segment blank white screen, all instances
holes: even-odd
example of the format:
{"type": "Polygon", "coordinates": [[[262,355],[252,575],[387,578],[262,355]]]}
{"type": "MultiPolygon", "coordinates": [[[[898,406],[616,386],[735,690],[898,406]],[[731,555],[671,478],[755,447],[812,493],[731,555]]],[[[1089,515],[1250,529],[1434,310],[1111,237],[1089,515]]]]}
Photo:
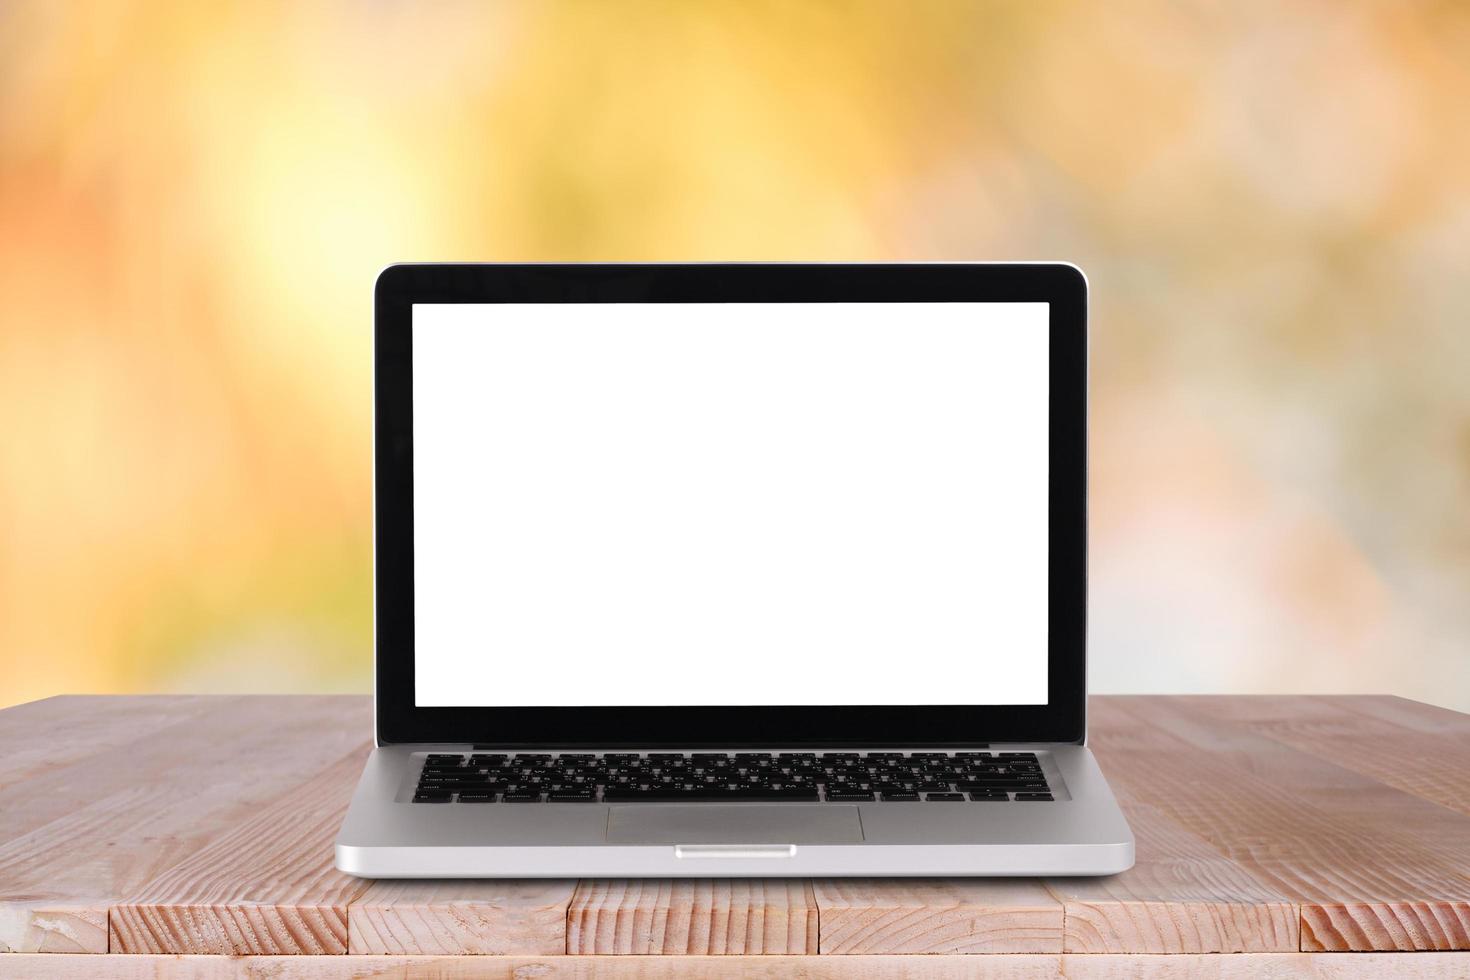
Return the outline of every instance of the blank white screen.
{"type": "Polygon", "coordinates": [[[1047,698],[1048,310],[1046,304],[641,304],[415,305],[413,312],[415,698],[419,706],[849,704],[1043,704],[1047,698]]]}

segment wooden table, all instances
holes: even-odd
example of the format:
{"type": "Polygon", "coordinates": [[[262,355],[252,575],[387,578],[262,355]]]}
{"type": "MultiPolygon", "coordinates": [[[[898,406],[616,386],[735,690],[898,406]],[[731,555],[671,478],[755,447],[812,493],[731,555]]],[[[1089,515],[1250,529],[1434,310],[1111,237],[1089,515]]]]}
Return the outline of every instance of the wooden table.
{"type": "Polygon", "coordinates": [[[1003,977],[1249,977],[1258,975],[1470,977],[1470,943],[1470,716],[1390,697],[1098,697],[1091,704],[1092,744],[1138,836],[1136,868],[1108,879],[366,882],[336,872],[331,845],[369,745],[370,705],[366,697],[63,697],[0,710],[0,951],[0,976],[401,977],[723,977],[972,976],[982,964],[1003,977]]]}

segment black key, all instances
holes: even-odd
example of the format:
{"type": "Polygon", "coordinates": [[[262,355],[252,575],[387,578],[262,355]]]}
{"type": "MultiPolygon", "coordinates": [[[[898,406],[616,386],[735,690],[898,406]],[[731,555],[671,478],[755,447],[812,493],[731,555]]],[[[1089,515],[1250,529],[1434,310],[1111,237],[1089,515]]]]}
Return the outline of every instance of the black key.
{"type": "Polygon", "coordinates": [[[697,787],[693,790],[664,788],[652,788],[645,790],[610,787],[603,792],[603,802],[651,801],[754,800],[771,801],[804,801],[813,802],[818,799],[815,789],[793,788],[778,790],[755,788],[730,790],[722,786],[712,787],[697,787]]]}
{"type": "MultiPolygon", "coordinates": [[[[649,798],[656,792],[671,794],[676,790],[672,787],[661,787],[656,784],[650,785],[636,778],[631,781],[609,783],[603,787],[604,797],[610,799],[616,796],[628,799],[640,799],[649,798]]],[[[681,786],[678,791],[683,791],[681,786]]]]}
{"type": "Polygon", "coordinates": [[[826,796],[827,801],[874,801],[874,793],[870,790],[866,791],[839,789],[828,789],[826,796]]]}
{"type": "Polygon", "coordinates": [[[922,792],[949,792],[952,788],[951,784],[947,782],[921,781],[918,786],[918,790],[922,792]]]}
{"type": "Polygon", "coordinates": [[[464,756],[457,754],[430,754],[426,756],[427,763],[443,763],[458,764],[464,761],[464,756]]]}
{"type": "Polygon", "coordinates": [[[603,797],[604,802],[645,801],[653,802],[675,800],[696,799],[701,798],[687,791],[661,790],[646,790],[614,787],[604,790],[603,797]]]}
{"type": "Polygon", "coordinates": [[[983,791],[978,792],[972,792],[969,794],[971,801],[1010,801],[1008,796],[1005,792],[983,791]]]}
{"type": "Polygon", "coordinates": [[[472,803],[493,802],[497,796],[494,792],[463,792],[459,794],[459,802],[472,803]]]}
{"type": "Polygon", "coordinates": [[[570,802],[574,801],[591,802],[595,801],[595,795],[590,792],[584,792],[565,791],[561,792],[552,792],[548,793],[548,801],[557,802],[570,802]]]}
{"type": "Polygon", "coordinates": [[[800,787],[784,786],[779,789],[768,787],[758,787],[744,788],[727,792],[723,798],[730,799],[774,801],[797,801],[816,802],[818,798],[816,787],[800,787]]]}
{"type": "Polygon", "coordinates": [[[960,793],[936,792],[931,792],[926,794],[925,799],[929,801],[965,801],[965,795],[960,793]]]}
{"type": "Polygon", "coordinates": [[[1051,793],[1031,792],[1025,793],[1015,793],[1015,800],[1020,801],[1053,801],[1054,797],[1051,793]]]}
{"type": "Polygon", "coordinates": [[[420,803],[448,803],[451,799],[451,794],[447,792],[431,791],[421,791],[416,793],[413,798],[413,802],[420,803]]]}
{"type": "Polygon", "coordinates": [[[918,793],[914,792],[894,791],[896,792],[885,792],[881,795],[884,801],[919,801],[920,797],[918,793]]]}
{"type": "Polygon", "coordinates": [[[540,792],[518,791],[515,792],[506,792],[503,796],[504,802],[539,802],[541,798],[540,792]]]}

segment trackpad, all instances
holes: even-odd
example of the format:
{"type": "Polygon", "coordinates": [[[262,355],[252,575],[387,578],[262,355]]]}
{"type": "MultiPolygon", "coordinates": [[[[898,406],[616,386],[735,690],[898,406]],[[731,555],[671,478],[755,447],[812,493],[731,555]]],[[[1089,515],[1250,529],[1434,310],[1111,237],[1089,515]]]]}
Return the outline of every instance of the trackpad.
{"type": "Polygon", "coordinates": [[[611,843],[720,844],[800,844],[860,842],[864,840],[858,807],[839,804],[726,805],[712,804],[632,804],[611,806],[606,837],[611,843]]]}

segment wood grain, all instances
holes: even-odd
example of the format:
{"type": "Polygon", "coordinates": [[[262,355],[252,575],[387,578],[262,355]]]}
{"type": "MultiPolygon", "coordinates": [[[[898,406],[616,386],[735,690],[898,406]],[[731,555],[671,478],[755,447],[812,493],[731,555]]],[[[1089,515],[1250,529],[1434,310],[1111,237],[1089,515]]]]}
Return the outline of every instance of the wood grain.
{"type": "Polygon", "coordinates": [[[110,951],[126,953],[151,952],[241,954],[305,953],[345,954],[348,940],[348,903],[367,889],[368,883],[335,870],[333,842],[366,757],[366,750],[353,752],[305,783],[290,788],[277,799],[238,822],[110,910],[110,951]]]}
{"type": "Polygon", "coordinates": [[[577,886],[576,880],[472,881],[381,881],[373,884],[348,907],[348,952],[354,954],[448,954],[540,955],[561,954],[567,949],[567,910],[577,886]]]}
{"type": "MultiPolygon", "coordinates": [[[[83,927],[87,923],[105,923],[111,907],[243,820],[262,805],[318,774],[353,748],[364,751],[371,712],[361,698],[180,698],[179,711],[170,711],[155,698],[141,699],[139,728],[120,707],[132,699],[55,699],[45,702],[48,725],[30,732],[30,742],[42,743],[75,724],[91,738],[92,754],[79,758],[63,752],[6,792],[0,830],[0,948],[26,950],[83,948],[89,952],[107,952],[107,934],[83,927]],[[88,719],[96,715],[106,719],[101,726],[88,719]]],[[[35,746],[22,740],[14,754],[34,757],[35,746]]]]}
{"type": "Polygon", "coordinates": [[[1047,886],[1065,906],[1064,951],[1075,953],[1223,953],[1291,951],[1299,950],[1299,910],[1295,903],[1152,806],[1125,798],[1120,800],[1136,838],[1136,867],[1114,877],[1049,879],[1047,886]]]}
{"type": "Polygon", "coordinates": [[[670,879],[620,880],[583,881],[577,889],[567,913],[567,952],[571,954],[760,954],[817,952],[818,916],[810,882],[797,879],[670,879]]]}
{"type": "Polygon", "coordinates": [[[0,743],[6,750],[0,753],[0,789],[48,770],[53,770],[95,755],[109,748],[132,743],[162,729],[193,721],[222,702],[219,697],[189,696],[126,696],[71,695],[50,698],[0,710],[0,743]]]}
{"type": "Polygon", "coordinates": [[[1063,909],[1061,903],[1039,884],[1028,881],[1001,882],[972,879],[852,879],[821,879],[812,883],[820,921],[819,951],[824,954],[1056,952],[1062,951],[1063,909]]]}
{"type": "MultiPolygon", "coordinates": [[[[368,952],[372,957],[332,957],[351,975],[527,971],[576,976],[587,962],[563,953],[617,953],[623,975],[776,975],[787,954],[861,953],[834,958],[833,977],[887,963],[896,975],[955,975],[964,956],[1011,949],[992,961],[1019,975],[1172,975],[1186,963],[1232,977],[1246,964],[1315,976],[1349,976],[1376,959],[1288,955],[1285,950],[1470,950],[1470,716],[1388,697],[1094,698],[1091,742],[1136,831],[1138,866],[1108,879],[882,881],[362,882],[333,870],[331,843],[368,746],[370,707],[365,697],[56,698],[0,711],[0,951],[0,972],[20,970],[38,950],[60,971],[76,951],[131,953],[88,975],[134,969],[227,976],[292,974],[276,954],[368,952]],[[152,952],[250,954],[246,959],[154,959],[152,952]],[[676,957],[656,967],[643,953],[676,957]]],[[[1434,970],[1465,963],[1457,954],[1428,952],[1393,962],[1396,969],[1434,970]]]]}
{"type": "Polygon", "coordinates": [[[1341,697],[1311,699],[1257,696],[1209,700],[1198,707],[1210,716],[1239,725],[1311,755],[1435,803],[1470,815],[1470,717],[1399,698],[1341,697]]]}
{"type": "Polygon", "coordinates": [[[1438,950],[1470,948],[1466,925],[1470,904],[1470,842],[1464,815],[1287,746],[1241,725],[1214,717],[1208,698],[1115,698],[1098,705],[1090,719],[1109,781],[1135,799],[1142,798],[1300,906],[1301,948],[1308,950],[1438,950]]]}
{"type": "Polygon", "coordinates": [[[107,925],[107,910],[90,905],[69,906],[45,900],[9,900],[0,907],[0,953],[89,953],[106,952],[108,948],[107,925]]]}
{"type": "MultiPolygon", "coordinates": [[[[1411,954],[1391,953],[1334,954],[1274,953],[1231,955],[1093,955],[1015,954],[980,957],[961,955],[835,957],[774,956],[758,957],[709,956],[533,957],[268,956],[238,957],[145,955],[107,958],[107,978],[114,980],[403,980],[414,978],[441,980],[772,980],[794,976],[809,980],[967,980],[980,976],[1002,980],[1218,980],[1383,980],[1461,980],[1470,974],[1470,953],[1411,954]]],[[[42,976],[56,980],[94,980],[98,975],[98,958],[84,955],[13,955],[0,957],[0,980],[33,980],[42,976]]]]}

